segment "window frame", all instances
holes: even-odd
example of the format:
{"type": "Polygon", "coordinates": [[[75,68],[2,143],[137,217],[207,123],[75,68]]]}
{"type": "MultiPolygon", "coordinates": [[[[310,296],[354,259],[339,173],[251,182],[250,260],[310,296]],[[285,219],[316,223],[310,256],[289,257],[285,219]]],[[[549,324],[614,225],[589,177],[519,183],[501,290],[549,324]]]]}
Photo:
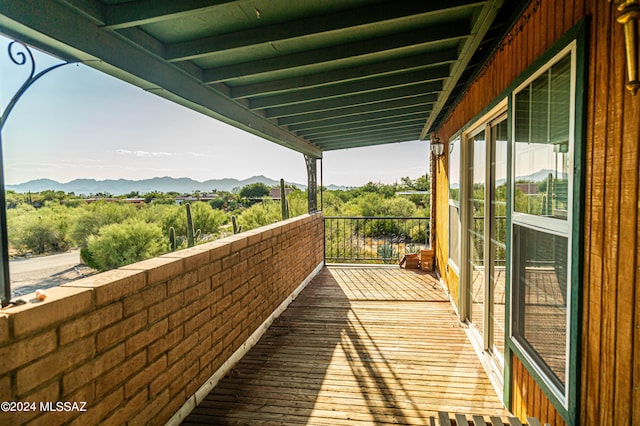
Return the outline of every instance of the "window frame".
{"type": "Polygon", "coordinates": [[[511,235],[511,247],[509,251],[510,265],[509,278],[511,291],[508,327],[510,348],[524,364],[567,423],[573,424],[577,418],[576,407],[579,396],[578,383],[578,373],[579,329],[581,325],[578,305],[581,253],[582,237],[580,233],[582,228],[581,209],[582,189],[580,169],[578,165],[582,162],[580,144],[583,119],[582,107],[584,103],[581,93],[577,90],[584,67],[584,55],[580,40],[575,36],[535,62],[535,72],[525,73],[525,77],[510,93],[510,162],[509,177],[511,181],[510,195],[511,199],[509,231],[511,235]],[[515,146],[515,115],[513,111],[516,95],[567,55],[571,56],[568,171],[570,175],[568,181],[568,210],[566,220],[541,216],[515,211],[515,146]],[[518,293],[515,267],[518,250],[515,241],[515,226],[525,227],[532,230],[560,236],[567,238],[567,285],[565,369],[564,390],[558,384],[558,380],[551,370],[524,337],[514,334],[518,329],[518,323],[524,318],[518,318],[518,293]]]}

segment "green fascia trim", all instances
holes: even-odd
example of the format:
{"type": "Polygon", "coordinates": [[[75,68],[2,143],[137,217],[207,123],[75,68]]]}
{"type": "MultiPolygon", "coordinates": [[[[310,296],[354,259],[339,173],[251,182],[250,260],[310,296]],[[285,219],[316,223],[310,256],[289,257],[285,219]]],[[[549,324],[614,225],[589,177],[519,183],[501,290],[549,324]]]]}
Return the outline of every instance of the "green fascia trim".
{"type": "MultiPolygon", "coordinates": [[[[482,40],[490,28],[493,21],[504,1],[505,0],[490,0],[485,3],[480,11],[476,16],[471,33],[477,36],[468,40],[462,45],[458,64],[452,68],[451,78],[446,83],[442,94],[434,108],[437,112],[441,111],[454,88],[455,85],[465,69],[482,40]]],[[[434,131],[430,128],[436,119],[438,114],[435,114],[428,118],[422,131],[420,137],[421,140],[426,138],[428,132],[434,131]]]]}
{"type": "MultiPolygon", "coordinates": [[[[450,141],[458,138],[480,119],[506,98],[508,99],[508,117],[509,145],[507,154],[508,164],[507,184],[509,192],[513,184],[510,179],[512,154],[511,150],[512,114],[512,92],[534,73],[574,40],[576,41],[576,80],[574,154],[574,192],[573,209],[571,274],[572,274],[570,307],[572,314],[570,325],[569,381],[568,409],[557,399],[533,367],[514,344],[511,335],[511,303],[507,304],[505,312],[507,336],[505,349],[504,398],[505,403],[509,408],[512,402],[511,387],[512,368],[511,361],[511,352],[515,353],[558,412],[569,426],[579,425],[579,403],[580,391],[579,374],[582,310],[581,302],[582,294],[580,285],[583,275],[583,261],[582,257],[584,242],[583,230],[584,226],[584,175],[583,171],[586,163],[584,148],[584,139],[586,132],[586,89],[588,82],[587,68],[588,52],[587,30],[590,18],[585,17],[559,38],[559,40],[538,58],[488,105],[477,114],[455,133],[450,136],[450,141]]],[[[512,223],[510,199],[507,199],[507,254],[512,251],[512,223]]],[[[511,277],[511,256],[508,256],[506,264],[507,277],[511,277]]],[[[511,302],[511,285],[507,285],[505,297],[511,302]]]]}

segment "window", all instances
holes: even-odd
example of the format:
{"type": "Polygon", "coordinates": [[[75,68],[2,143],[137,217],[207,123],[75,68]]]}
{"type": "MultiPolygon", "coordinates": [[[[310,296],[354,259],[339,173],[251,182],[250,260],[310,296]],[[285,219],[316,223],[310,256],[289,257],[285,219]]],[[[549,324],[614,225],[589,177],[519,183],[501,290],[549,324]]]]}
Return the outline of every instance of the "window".
{"type": "Polygon", "coordinates": [[[572,255],[572,199],[574,148],[575,43],[561,52],[515,91],[513,97],[513,164],[511,175],[513,184],[512,223],[513,246],[512,255],[512,337],[517,347],[551,391],[567,407],[570,350],[569,345],[571,285],[570,266],[572,255]]]}
{"type": "Polygon", "coordinates": [[[449,188],[449,262],[458,270],[460,263],[460,229],[461,225],[460,218],[460,189],[461,175],[460,171],[461,163],[460,139],[458,138],[449,143],[449,161],[448,166],[449,188]]]}
{"type": "Polygon", "coordinates": [[[568,237],[556,235],[515,224],[514,229],[515,254],[514,265],[514,274],[517,280],[514,284],[517,288],[518,295],[517,318],[515,334],[522,339],[525,346],[537,363],[541,365],[556,387],[564,392],[566,376],[567,344],[567,252],[568,237]]]}
{"type": "Polygon", "coordinates": [[[515,168],[515,212],[524,213],[567,220],[569,164],[569,147],[571,56],[567,55],[525,87],[515,95],[515,144],[514,148],[515,168]]]}

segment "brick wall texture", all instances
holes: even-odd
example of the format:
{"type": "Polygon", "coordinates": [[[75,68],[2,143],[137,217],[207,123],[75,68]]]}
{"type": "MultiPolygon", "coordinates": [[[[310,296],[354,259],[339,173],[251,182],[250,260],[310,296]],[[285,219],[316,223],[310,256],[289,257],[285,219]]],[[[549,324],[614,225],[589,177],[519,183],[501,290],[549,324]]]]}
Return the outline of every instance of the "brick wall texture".
{"type": "Polygon", "coordinates": [[[0,425],[20,424],[49,425],[67,423],[75,425],[108,424],[164,424],[207,379],[224,363],[323,260],[323,224],[322,213],[299,217],[103,273],[48,290],[48,299],[0,311],[0,401],[36,402],[36,411],[15,413],[0,412],[0,425]],[[40,402],[86,402],[86,411],[41,411],[40,402]]]}

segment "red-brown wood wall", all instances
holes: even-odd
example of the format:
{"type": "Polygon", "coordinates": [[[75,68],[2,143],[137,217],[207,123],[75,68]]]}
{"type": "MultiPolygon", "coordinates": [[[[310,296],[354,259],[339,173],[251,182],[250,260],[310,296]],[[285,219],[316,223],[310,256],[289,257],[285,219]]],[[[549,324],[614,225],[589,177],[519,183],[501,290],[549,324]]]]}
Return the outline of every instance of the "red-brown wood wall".
{"type": "Polygon", "coordinates": [[[515,355],[513,355],[512,372],[512,413],[524,421],[529,416],[534,416],[543,424],[547,423],[551,425],[559,426],[565,424],[563,419],[546,397],[533,378],[515,355]]]}
{"type": "MultiPolygon", "coordinates": [[[[624,37],[622,26],[615,21],[618,13],[614,5],[606,0],[532,0],[497,52],[437,133],[445,142],[491,103],[505,88],[568,30],[586,16],[590,16],[586,93],[587,103],[587,126],[583,143],[586,160],[585,178],[583,278],[582,285],[582,338],[581,347],[579,423],[585,425],[640,425],[640,265],[638,213],[639,209],[640,94],[634,96],[625,88],[626,78],[624,37]]],[[[553,424],[559,419],[540,389],[518,359],[514,362],[512,411],[519,415],[536,416],[553,424]]],[[[436,169],[436,243],[437,263],[445,280],[447,276],[444,270],[448,248],[448,185],[446,159],[436,169]]],[[[453,281],[447,285],[457,287],[458,283],[453,281]]]]}

